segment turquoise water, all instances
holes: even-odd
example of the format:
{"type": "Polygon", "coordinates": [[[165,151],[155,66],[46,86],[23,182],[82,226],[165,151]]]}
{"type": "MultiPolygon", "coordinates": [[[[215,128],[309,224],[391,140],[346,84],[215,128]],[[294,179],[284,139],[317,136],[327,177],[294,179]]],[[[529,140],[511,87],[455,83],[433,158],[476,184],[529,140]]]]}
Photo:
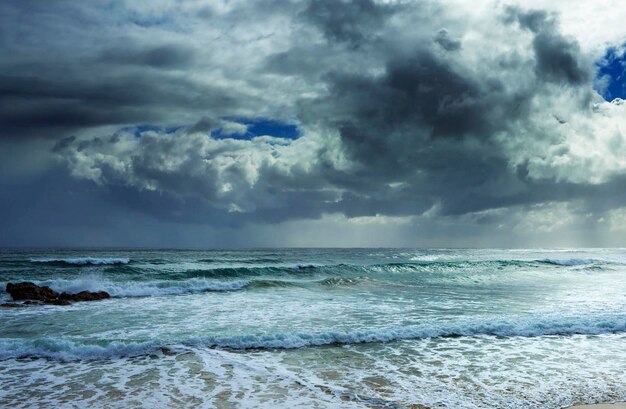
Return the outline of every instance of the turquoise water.
{"type": "MultiPolygon", "coordinates": [[[[626,249],[561,250],[355,249],[307,249],[216,251],[142,250],[82,250],[1,250],[0,255],[0,285],[3,290],[7,282],[30,281],[61,291],[108,290],[112,299],[66,306],[38,306],[0,309],[0,407],[220,407],[410,407],[414,405],[455,408],[559,408],[575,403],[626,400],[626,249]]],[[[2,290],[0,300],[5,303],[10,297],[2,290]]]]}

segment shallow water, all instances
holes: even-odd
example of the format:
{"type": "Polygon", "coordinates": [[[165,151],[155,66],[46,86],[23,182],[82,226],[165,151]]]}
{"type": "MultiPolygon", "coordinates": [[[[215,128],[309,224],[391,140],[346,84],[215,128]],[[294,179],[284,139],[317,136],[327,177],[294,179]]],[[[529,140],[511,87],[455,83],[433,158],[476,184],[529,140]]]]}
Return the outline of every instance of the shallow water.
{"type": "MultiPolygon", "coordinates": [[[[0,287],[11,281],[33,281],[59,291],[106,290],[113,296],[108,300],[64,306],[38,306],[0,309],[0,406],[15,407],[295,407],[408,407],[419,404],[431,407],[468,408],[560,408],[575,403],[626,400],[626,249],[561,250],[351,249],[313,249],[225,251],[122,250],[1,250],[0,255],[0,287]]],[[[0,291],[1,302],[8,301],[8,294],[0,291]]]]}

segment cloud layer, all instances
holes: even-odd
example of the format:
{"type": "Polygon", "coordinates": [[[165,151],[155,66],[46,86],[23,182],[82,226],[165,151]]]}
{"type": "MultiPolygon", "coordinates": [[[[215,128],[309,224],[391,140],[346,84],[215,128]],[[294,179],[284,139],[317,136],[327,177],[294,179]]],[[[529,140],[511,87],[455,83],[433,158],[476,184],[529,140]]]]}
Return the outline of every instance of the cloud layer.
{"type": "Polygon", "coordinates": [[[598,13],[586,23],[595,25],[592,37],[576,27],[583,7],[556,2],[546,9],[526,3],[480,2],[471,7],[459,2],[310,0],[306,1],[184,3],[160,1],[140,6],[133,2],[9,2],[0,6],[0,49],[6,57],[0,63],[1,142],[5,166],[3,211],[10,233],[3,244],[21,244],[59,228],[70,245],[69,235],[94,232],[86,227],[68,228],[71,214],[61,214],[58,223],[42,222],[53,208],[30,206],[34,222],[15,217],[44,186],[58,186],[56,197],[36,198],[52,206],[89,206],[93,215],[106,215],[107,225],[97,226],[93,245],[116,243],[122,225],[130,223],[148,232],[178,232],[168,240],[150,240],[135,234],[130,245],[216,245],[217,237],[232,245],[495,245],[508,237],[507,245],[609,244],[619,232],[626,198],[626,102],[618,98],[607,102],[598,92],[598,62],[610,47],[624,47],[626,33],[610,24],[618,13],[626,18],[626,9],[617,3],[611,13],[598,13]],[[249,133],[246,123],[255,120],[298,125],[298,139],[249,133]],[[563,241],[563,235],[574,232],[586,238],[563,241]],[[340,244],[328,239],[329,233],[341,236],[340,244]],[[311,231],[306,239],[289,232],[311,231]]]}

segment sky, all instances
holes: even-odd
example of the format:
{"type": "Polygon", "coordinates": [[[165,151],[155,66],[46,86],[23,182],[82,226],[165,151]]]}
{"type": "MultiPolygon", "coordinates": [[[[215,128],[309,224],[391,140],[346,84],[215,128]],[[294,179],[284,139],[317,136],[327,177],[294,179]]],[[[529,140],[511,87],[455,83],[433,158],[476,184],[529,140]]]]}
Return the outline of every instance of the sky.
{"type": "Polygon", "coordinates": [[[626,246],[626,4],[621,0],[568,1],[290,0],[133,1],[129,0],[7,0],[0,3],[0,246],[68,246],[220,248],[233,247],[567,247],[626,246]]]}

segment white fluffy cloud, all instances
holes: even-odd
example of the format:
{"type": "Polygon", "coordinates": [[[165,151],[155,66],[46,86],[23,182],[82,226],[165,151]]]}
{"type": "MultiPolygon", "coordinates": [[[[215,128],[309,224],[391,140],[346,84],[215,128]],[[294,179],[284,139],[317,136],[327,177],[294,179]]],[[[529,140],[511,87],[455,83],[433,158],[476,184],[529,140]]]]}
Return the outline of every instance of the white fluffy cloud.
{"type": "Polygon", "coordinates": [[[566,109],[547,109],[534,115],[526,128],[519,129],[523,137],[510,147],[513,164],[527,162],[530,176],[534,178],[554,178],[575,183],[583,183],[600,184],[615,176],[623,174],[626,170],[626,104],[620,98],[608,103],[597,96],[588,109],[577,109],[577,102],[562,101],[566,109]],[[563,111],[563,116],[558,116],[557,111],[563,111]]]}
{"type": "MultiPolygon", "coordinates": [[[[282,191],[295,188],[283,182],[301,177],[316,178],[320,162],[331,163],[339,168],[345,159],[337,143],[309,131],[306,138],[294,140],[267,136],[254,137],[250,140],[216,139],[203,132],[191,132],[187,129],[181,129],[175,132],[155,131],[143,132],[139,138],[132,129],[119,131],[106,138],[90,138],[72,142],[59,150],[75,177],[87,179],[101,185],[114,184],[143,190],[165,192],[176,196],[201,198],[211,205],[232,212],[254,212],[257,206],[280,207],[273,197],[279,197],[282,191]]],[[[306,189],[323,191],[326,187],[324,180],[311,180],[306,189]]]]}

